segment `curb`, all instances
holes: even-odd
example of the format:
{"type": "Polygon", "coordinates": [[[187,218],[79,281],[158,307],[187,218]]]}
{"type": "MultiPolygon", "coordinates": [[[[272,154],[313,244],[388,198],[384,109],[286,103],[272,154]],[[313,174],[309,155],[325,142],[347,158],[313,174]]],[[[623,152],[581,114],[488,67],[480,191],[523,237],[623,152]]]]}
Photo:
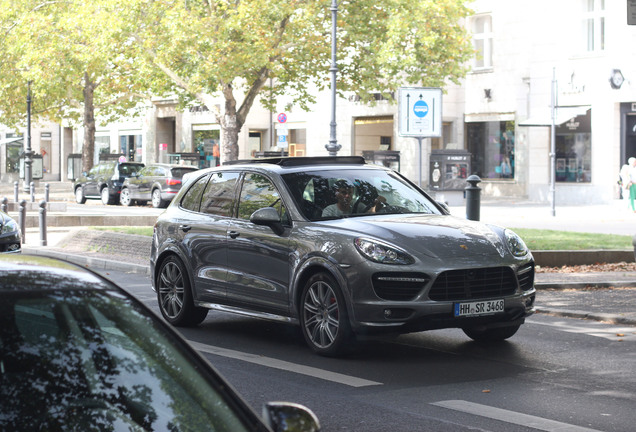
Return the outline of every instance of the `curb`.
{"type": "Polygon", "coordinates": [[[558,310],[541,307],[535,307],[536,313],[562,317],[574,318],[592,320],[605,323],[625,325],[629,325],[633,326],[636,325],[636,319],[622,317],[610,314],[596,313],[591,313],[583,311],[565,310],[558,310]]]}
{"type": "Polygon", "coordinates": [[[92,257],[49,250],[43,248],[23,247],[22,252],[26,254],[31,254],[61,259],[67,261],[94,269],[119,271],[123,272],[150,275],[150,267],[143,265],[127,263],[101,258],[92,257]]]}

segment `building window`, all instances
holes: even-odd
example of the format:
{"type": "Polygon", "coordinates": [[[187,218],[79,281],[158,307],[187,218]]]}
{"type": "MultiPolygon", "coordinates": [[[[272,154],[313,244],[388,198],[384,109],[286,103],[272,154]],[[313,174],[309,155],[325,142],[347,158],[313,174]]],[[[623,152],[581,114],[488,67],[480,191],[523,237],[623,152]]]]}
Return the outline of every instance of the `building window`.
{"type": "Polygon", "coordinates": [[[514,178],[515,170],[515,125],[514,121],[493,121],[489,122],[481,122],[467,123],[466,129],[467,143],[467,148],[471,155],[471,171],[483,179],[510,179],[514,178]]]}
{"type": "Polygon", "coordinates": [[[493,53],[493,44],[492,19],[490,15],[479,15],[471,18],[471,28],[473,35],[473,47],[476,52],[476,56],[473,65],[473,69],[476,70],[491,69],[493,65],[492,59],[493,53]]]}
{"type": "Polygon", "coordinates": [[[555,148],[556,152],[555,171],[557,182],[591,182],[591,115],[589,110],[585,115],[576,117],[557,127],[555,148]]]}
{"type": "Polygon", "coordinates": [[[583,0],[583,12],[582,29],[584,50],[588,52],[601,51],[605,49],[605,0],[583,0]]]}

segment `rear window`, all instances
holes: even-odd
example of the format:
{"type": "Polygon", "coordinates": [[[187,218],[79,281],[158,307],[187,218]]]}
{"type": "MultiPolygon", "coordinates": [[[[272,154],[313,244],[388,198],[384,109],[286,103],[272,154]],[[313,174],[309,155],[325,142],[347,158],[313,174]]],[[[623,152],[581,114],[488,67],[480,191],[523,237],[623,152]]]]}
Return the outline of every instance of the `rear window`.
{"type": "Polygon", "coordinates": [[[177,168],[172,168],[171,171],[171,176],[175,178],[182,178],[184,174],[191,172],[197,171],[197,168],[181,167],[177,168]]]}

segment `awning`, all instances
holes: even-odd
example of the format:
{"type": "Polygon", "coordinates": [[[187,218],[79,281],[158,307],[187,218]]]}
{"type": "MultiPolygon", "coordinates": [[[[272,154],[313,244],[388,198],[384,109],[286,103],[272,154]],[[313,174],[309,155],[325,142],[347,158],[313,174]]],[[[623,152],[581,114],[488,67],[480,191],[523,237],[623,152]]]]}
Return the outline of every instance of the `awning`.
{"type": "MultiPolygon", "coordinates": [[[[592,106],[586,105],[580,106],[563,106],[555,108],[555,125],[561,125],[573,118],[581,115],[585,115],[592,106]]],[[[547,110],[540,115],[518,122],[518,126],[524,127],[539,126],[552,126],[552,120],[551,111],[547,110]]]]}
{"type": "Polygon", "coordinates": [[[0,140],[0,145],[14,143],[19,141],[23,141],[24,138],[22,137],[15,137],[11,138],[6,138],[2,140],[0,140]]]}

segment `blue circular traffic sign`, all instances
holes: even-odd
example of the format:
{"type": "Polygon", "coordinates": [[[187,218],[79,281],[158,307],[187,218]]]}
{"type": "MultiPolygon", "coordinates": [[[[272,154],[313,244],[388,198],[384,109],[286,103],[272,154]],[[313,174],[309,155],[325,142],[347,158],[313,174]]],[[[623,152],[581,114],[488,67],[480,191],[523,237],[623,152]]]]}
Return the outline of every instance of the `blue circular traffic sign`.
{"type": "Polygon", "coordinates": [[[413,108],[414,114],[418,117],[422,118],[426,116],[429,110],[429,108],[425,101],[421,100],[419,100],[414,104],[413,108]]]}
{"type": "Polygon", "coordinates": [[[277,118],[279,123],[285,123],[287,121],[287,117],[285,113],[279,113],[277,118]]]}

